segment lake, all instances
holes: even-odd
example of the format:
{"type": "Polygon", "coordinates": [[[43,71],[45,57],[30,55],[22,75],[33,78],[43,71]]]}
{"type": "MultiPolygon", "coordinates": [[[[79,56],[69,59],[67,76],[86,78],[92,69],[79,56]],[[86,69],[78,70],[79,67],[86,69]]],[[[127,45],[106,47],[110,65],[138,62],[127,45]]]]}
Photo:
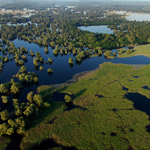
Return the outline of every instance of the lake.
{"type": "Polygon", "coordinates": [[[150,14],[138,13],[129,13],[125,11],[115,11],[115,13],[120,14],[125,14],[130,15],[125,17],[125,18],[130,21],[135,21],[133,20],[140,21],[150,21],[150,14]]]}
{"type": "Polygon", "coordinates": [[[77,27],[80,29],[84,31],[87,31],[97,33],[104,33],[113,34],[113,30],[111,30],[111,29],[106,26],[108,25],[102,25],[98,26],[86,26],[88,27],[83,26],[77,27]]]}

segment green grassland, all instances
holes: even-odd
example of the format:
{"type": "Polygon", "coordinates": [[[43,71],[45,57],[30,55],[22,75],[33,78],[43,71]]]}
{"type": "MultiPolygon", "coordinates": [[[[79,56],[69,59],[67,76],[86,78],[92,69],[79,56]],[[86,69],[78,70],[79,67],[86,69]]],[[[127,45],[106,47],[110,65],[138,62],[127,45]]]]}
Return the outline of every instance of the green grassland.
{"type": "Polygon", "coordinates": [[[139,55],[143,55],[149,57],[150,57],[150,44],[146,44],[148,45],[141,45],[136,47],[131,51],[133,52],[128,54],[126,51],[128,50],[124,49],[119,49],[118,52],[122,51],[122,54],[120,55],[118,55],[118,57],[125,58],[126,57],[130,57],[139,55]]]}
{"type": "MultiPolygon", "coordinates": [[[[136,101],[133,102],[125,96],[129,93],[138,93],[146,98],[150,98],[149,90],[141,87],[145,86],[150,87],[150,82],[149,78],[150,70],[150,64],[135,70],[133,66],[128,65],[107,63],[103,63],[100,67],[100,69],[90,72],[85,75],[80,77],[77,82],[70,85],[55,89],[49,86],[43,86],[38,88],[38,92],[42,95],[44,99],[49,101],[51,105],[50,108],[43,111],[30,122],[30,126],[20,144],[21,149],[25,150],[29,149],[35,145],[40,145],[40,143],[48,139],[54,139],[55,142],[61,145],[68,147],[74,146],[78,149],[85,150],[97,149],[104,150],[108,149],[123,150],[131,149],[138,150],[145,150],[150,149],[150,140],[149,142],[150,134],[148,131],[147,127],[150,123],[148,114],[135,107],[136,101]],[[61,94],[68,94],[73,96],[73,102],[72,106],[67,109],[64,99],[60,99],[56,101],[52,100],[50,96],[55,90],[61,94]]],[[[61,149],[61,147],[54,147],[51,149],[61,149]]],[[[146,105],[150,106],[150,101],[148,101],[146,105]]]]}

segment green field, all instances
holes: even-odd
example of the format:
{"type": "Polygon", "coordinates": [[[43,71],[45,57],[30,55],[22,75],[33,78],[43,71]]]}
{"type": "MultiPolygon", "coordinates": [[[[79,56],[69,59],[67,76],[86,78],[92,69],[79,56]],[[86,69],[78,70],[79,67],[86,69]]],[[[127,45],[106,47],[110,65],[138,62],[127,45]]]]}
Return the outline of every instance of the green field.
{"type": "Polygon", "coordinates": [[[117,51],[122,51],[122,54],[120,55],[118,55],[118,57],[125,58],[126,57],[130,57],[139,55],[143,55],[149,57],[150,57],[150,44],[146,44],[148,45],[141,45],[136,47],[132,50],[133,52],[128,54],[125,49],[120,49],[117,51]]]}
{"type": "MultiPolygon", "coordinates": [[[[66,106],[63,98],[51,102],[50,93],[54,93],[55,89],[48,86],[43,86],[38,88],[38,92],[42,94],[44,99],[48,100],[51,104],[51,107],[43,112],[31,122],[29,129],[27,131],[25,136],[21,142],[21,149],[30,149],[34,145],[39,145],[43,141],[53,138],[55,142],[61,145],[68,147],[74,146],[78,149],[83,149],[87,150],[96,149],[116,149],[116,150],[120,149],[124,150],[129,149],[133,149],[137,150],[146,149],[144,150],[150,149],[150,140],[149,142],[150,134],[147,127],[150,123],[148,114],[148,111],[141,110],[140,105],[138,108],[138,100],[128,99],[127,96],[129,94],[136,93],[141,96],[147,99],[139,99],[148,107],[150,106],[150,102],[148,101],[150,97],[149,90],[143,87],[145,86],[150,87],[150,82],[149,78],[150,70],[150,65],[148,65],[139,69],[134,69],[134,67],[127,65],[119,64],[105,63],[100,65],[100,69],[98,69],[87,74],[78,79],[78,82],[74,83],[69,86],[60,88],[56,90],[60,95],[64,93],[73,96],[73,105],[69,108],[66,106]]],[[[62,149],[59,147],[54,147],[51,149],[62,149]]]]}

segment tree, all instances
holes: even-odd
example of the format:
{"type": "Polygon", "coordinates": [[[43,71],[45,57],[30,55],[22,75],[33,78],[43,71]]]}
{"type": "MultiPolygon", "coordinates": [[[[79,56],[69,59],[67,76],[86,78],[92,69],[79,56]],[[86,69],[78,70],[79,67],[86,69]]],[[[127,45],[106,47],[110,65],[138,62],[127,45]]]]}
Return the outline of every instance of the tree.
{"type": "Polygon", "coordinates": [[[113,56],[116,56],[116,52],[113,52],[113,56]]]}
{"type": "Polygon", "coordinates": [[[8,123],[12,128],[16,128],[17,126],[16,122],[11,119],[10,120],[9,118],[8,123]]]}
{"type": "Polygon", "coordinates": [[[6,84],[0,84],[0,93],[6,93],[10,90],[6,87],[6,84]]]}
{"type": "Polygon", "coordinates": [[[0,124],[0,136],[4,135],[5,134],[6,134],[8,127],[7,123],[2,123],[4,124],[0,124]]]}
{"type": "Polygon", "coordinates": [[[39,69],[41,71],[43,71],[43,67],[41,65],[39,69]]]}
{"type": "Polygon", "coordinates": [[[5,110],[1,112],[0,115],[2,120],[5,121],[9,119],[9,114],[7,110],[5,110]]]}
{"type": "Polygon", "coordinates": [[[53,72],[53,71],[50,67],[48,70],[47,68],[47,73],[52,74],[53,72]]]}
{"type": "Polygon", "coordinates": [[[17,86],[13,85],[12,85],[10,89],[12,93],[16,94],[16,93],[20,92],[19,88],[17,86]]]}
{"type": "Polygon", "coordinates": [[[73,64],[73,58],[70,57],[68,62],[69,64],[73,64]]]}
{"type": "Polygon", "coordinates": [[[14,132],[14,128],[11,127],[7,129],[6,134],[8,135],[12,135],[14,132]]]}
{"type": "Polygon", "coordinates": [[[72,102],[72,100],[71,96],[67,95],[66,94],[64,98],[66,103],[72,102]]]}
{"type": "Polygon", "coordinates": [[[43,103],[42,96],[39,94],[35,94],[33,98],[33,100],[39,105],[37,106],[43,107],[43,103]]]}
{"type": "Polygon", "coordinates": [[[34,81],[35,83],[39,82],[37,75],[35,78],[34,76],[34,81]]]}
{"type": "Polygon", "coordinates": [[[29,102],[33,102],[34,92],[32,91],[28,93],[27,96],[27,100],[29,100],[29,102]]]}
{"type": "Polygon", "coordinates": [[[7,96],[1,96],[2,102],[4,103],[8,103],[8,101],[9,97],[7,96]]]}

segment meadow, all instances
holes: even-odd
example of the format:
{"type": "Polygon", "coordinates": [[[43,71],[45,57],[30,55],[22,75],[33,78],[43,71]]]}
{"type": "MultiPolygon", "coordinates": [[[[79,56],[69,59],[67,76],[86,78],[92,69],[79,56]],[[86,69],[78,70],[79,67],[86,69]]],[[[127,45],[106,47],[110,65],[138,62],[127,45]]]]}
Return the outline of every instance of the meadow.
{"type": "Polygon", "coordinates": [[[149,98],[150,82],[149,78],[150,70],[150,65],[147,65],[136,70],[133,66],[128,65],[108,63],[103,63],[99,69],[90,72],[78,78],[78,81],[68,86],[61,87],[56,89],[49,86],[43,86],[38,88],[37,91],[42,95],[43,99],[49,101],[52,107],[40,112],[30,123],[29,129],[27,131],[20,144],[21,149],[27,150],[28,149],[40,148],[63,149],[67,148],[78,149],[124,149],[149,149],[150,145],[149,138],[150,138],[149,129],[150,123],[149,119],[150,111],[149,112],[150,103],[149,98]],[[65,94],[72,97],[72,104],[68,105],[64,99],[65,94]]]}

